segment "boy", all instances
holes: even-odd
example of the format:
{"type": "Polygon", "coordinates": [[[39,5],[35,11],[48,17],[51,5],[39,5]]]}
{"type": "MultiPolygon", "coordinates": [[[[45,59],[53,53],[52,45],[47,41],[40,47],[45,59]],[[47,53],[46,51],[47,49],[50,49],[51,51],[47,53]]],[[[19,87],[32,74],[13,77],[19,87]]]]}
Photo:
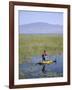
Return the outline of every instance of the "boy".
{"type": "Polygon", "coordinates": [[[47,53],[45,49],[42,55],[42,60],[45,61],[45,56],[47,56],[47,53]]]}

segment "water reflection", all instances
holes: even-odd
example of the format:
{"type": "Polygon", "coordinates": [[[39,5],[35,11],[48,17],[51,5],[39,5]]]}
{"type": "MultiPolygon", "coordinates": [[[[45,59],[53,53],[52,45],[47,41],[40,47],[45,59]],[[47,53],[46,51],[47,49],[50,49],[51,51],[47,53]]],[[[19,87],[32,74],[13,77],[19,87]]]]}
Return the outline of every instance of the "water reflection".
{"type": "Polygon", "coordinates": [[[43,65],[42,72],[45,73],[46,72],[45,67],[45,65],[43,65]]]}
{"type": "Polygon", "coordinates": [[[47,78],[54,77],[62,77],[63,75],[63,55],[58,55],[54,56],[49,56],[48,58],[54,61],[55,59],[56,61],[56,62],[52,64],[48,65],[49,64],[39,64],[37,63],[42,61],[41,56],[33,57],[31,61],[32,62],[27,62],[19,65],[19,77],[20,79],[24,79],[25,77],[25,79],[29,78],[27,79],[32,78],[36,78],[49,77],[47,78]]]}

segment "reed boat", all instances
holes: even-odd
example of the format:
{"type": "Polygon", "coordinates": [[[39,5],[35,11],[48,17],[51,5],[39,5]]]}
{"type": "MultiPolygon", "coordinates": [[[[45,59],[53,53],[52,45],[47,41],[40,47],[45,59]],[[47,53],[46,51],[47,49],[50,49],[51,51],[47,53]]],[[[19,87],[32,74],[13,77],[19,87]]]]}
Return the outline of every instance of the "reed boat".
{"type": "Polygon", "coordinates": [[[56,63],[56,59],[55,61],[51,60],[45,60],[47,61],[42,61],[37,64],[51,64],[56,63]]]}

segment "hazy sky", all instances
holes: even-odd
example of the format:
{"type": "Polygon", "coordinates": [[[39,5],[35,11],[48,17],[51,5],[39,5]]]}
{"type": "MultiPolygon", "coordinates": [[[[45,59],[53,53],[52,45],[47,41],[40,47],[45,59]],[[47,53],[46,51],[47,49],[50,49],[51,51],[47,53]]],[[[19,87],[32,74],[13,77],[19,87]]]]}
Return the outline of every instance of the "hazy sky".
{"type": "Polygon", "coordinates": [[[41,22],[52,24],[64,25],[63,24],[63,13],[61,12],[51,12],[37,11],[29,11],[19,10],[19,25],[30,24],[30,23],[41,22]]]}

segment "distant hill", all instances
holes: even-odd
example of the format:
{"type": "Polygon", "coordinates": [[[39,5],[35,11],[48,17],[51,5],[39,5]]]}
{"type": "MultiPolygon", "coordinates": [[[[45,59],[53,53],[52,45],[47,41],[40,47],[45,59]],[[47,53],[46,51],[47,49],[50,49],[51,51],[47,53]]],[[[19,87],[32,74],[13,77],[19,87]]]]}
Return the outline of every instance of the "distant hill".
{"type": "Polygon", "coordinates": [[[19,33],[22,34],[20,33],[24,34],[22,33],[29,34],[58,34],[56,33],[61,34],[63,34],[63,26],[59,25],[54,25],[46,23],[38,22],[39,23],[34,23],[22,25],[19,26],[19,33]]]}

